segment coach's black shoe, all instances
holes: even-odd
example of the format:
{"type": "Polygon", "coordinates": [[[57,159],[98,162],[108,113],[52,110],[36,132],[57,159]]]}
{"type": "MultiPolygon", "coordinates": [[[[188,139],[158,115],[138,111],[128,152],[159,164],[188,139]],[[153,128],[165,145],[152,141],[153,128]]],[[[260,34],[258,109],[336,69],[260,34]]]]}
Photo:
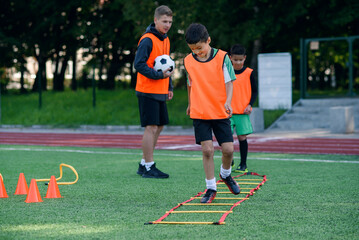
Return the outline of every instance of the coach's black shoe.
{"type": "Polygon", "coordinates": [[[139,164],[139,168],[138,166],[137,174],[142,175],[140,176],[144,175],[142,174],[145,173],[146,169],[145,166],[143,166],[140,162],[139,164]]]}
{"type": "Polygon", "coordinates": [[[200,203],[211,203],[214,199],[216,195],[217,191],[211,189],[207,189],[207,190],[204,196],[201,198],[200,203]]]}
{"type": "Polygon", "coordinates": [[[235,166],[234,160],[232,160],[231,164],[232,172],[235,166]]]}
{"type": "Polygon", "coordinates": [[[233,179],[231,175],[230,175],[226,178],[222,178],[221,174],[219,174],[220,177],[227,186],[232,193],[236,195],[240,193],[240,188],[237,182],[233,179]]]}
{"type": "Polygon", "coordinates": [[[169,176],[168,174],[164,173],[158,169],[156,168],[156,164],[154,163],[150,168],[149,172],[145,167],[145,171],[142,176],[144,178],[168,178],[169,176]]]}

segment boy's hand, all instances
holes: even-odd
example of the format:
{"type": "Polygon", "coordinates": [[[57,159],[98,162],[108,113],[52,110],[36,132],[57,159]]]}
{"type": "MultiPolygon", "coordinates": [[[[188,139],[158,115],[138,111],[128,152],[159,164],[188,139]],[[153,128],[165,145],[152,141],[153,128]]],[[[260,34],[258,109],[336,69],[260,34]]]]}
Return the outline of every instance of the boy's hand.
{"type": "Polygon", "coordinates": [[[232,113],[232,109],[231,104],[225,103],[224,108],[225,106],[226,112],[229,116],[230,117],[231,117],[233,112],[232,113]]]}
{"type": "Polygon", "coordinates": [[[175,71],[171,71],[170,72],[171,68],[166,69],[163,73],[163,78],[167,78],[171,76],[174,72],[175,71]]]}
{"type": "Polygon", "coordinates": [[[252,110],[252,109],[251,105],[249,105],[245,108],[244,113],[245,114],[249,114],[247,115],[251,114],[252,110]]]}
{"type": "Polygon", "coordinates": [[[189,117],[190,115],[190,106],[188,106],[186,110],[186,113],[189,117]]]}

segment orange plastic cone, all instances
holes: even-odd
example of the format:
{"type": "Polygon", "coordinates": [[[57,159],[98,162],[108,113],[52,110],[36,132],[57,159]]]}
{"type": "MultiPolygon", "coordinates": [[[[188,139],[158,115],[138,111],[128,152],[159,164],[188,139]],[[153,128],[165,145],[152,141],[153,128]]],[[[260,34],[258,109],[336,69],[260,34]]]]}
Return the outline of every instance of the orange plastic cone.
{"type": "Polygon", "coordinates": [[[40,195],[37,184],[35,179],[32,179],[30,185],[29,191],[27,197],[25,201],[26,203],[39,202],[43,202],[40,195]]]}
{"type": "Polygon", "coordinates": [[[17,195],[24,195],[28,194],[28,185],[27,185],[25,177],[23,173],[20,173],[17,185],[16,190],[14,194],[17,195]]]}
{"type": "Polygon", "coordinates": [[[0,173],[0,198],[8,198],[7,191],[6,193],[5,185],[4,185],[2,176],[0,173]]]}
{"type": "Polygon", "coordinates": [[[56,181],[56,180],[55,176],[51,176],[50,181],[48,187],[47,193],[45,197],[46,198],[62,198],[62,197],[59,190],[58,185],[56,181]]]}

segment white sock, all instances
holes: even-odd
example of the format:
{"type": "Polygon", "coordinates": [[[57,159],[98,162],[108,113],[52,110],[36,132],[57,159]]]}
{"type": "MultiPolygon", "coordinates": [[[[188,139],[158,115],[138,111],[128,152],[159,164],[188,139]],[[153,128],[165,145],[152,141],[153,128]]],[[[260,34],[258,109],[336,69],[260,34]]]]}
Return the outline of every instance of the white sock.
{"type": "Polygon", "coordinates": [[[147,162],[144,164],[147,170],[148,171],[149,171],[151,167],[154,163],[154,161],[148,163],[147,162]]]}
{"type": "Polygon", "coordinates": [[[206,185],[207,189],[211,189],[216,191],[217,190],[216,179],[217,178],[214,178],[210,180],[205,179],[206,183],[206,185]]]}
{"type": "Polygon", "coordinates": [[[145,159],[141,159],[140,165],[141,164],[143,166],[145,166],[145,159]]]}
{"type": "Polygon", "coordinates": [[[223,178],[227,178],[231,173],[231,166],[229,169],[225,169],[224,170],[223,165],[221,165],[220,173],[222,177],[223,178]]]}

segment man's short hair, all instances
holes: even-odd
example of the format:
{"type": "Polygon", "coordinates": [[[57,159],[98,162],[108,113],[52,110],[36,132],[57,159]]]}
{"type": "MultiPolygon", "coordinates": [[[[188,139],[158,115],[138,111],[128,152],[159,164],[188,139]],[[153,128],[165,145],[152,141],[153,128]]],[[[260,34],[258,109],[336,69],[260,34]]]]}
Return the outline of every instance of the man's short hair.
{"type": "Polygon", "coordinates": [[[205,26],[199,23],[192,23],[187,29],[185,35],[185,37],[187,44],[195,44],[201,42],[205,42],[208,40],[209,36],[209,34],[205,26]]]}
{"type": "Polygon", "coordinates": [[[157,20],[158,19],[162,16],[164,15],[172,17],[173,14],[171,9],[167,6],[166,5],[162,5],[158,7],[155,10],[154,16],[157,20]]]}
{"type": "Polygon", "coordinates": [[[239,44],[236,44],[232,46],[230,50],[230,55],[246,55],[246,50],[243,46],[239,44]]]}

